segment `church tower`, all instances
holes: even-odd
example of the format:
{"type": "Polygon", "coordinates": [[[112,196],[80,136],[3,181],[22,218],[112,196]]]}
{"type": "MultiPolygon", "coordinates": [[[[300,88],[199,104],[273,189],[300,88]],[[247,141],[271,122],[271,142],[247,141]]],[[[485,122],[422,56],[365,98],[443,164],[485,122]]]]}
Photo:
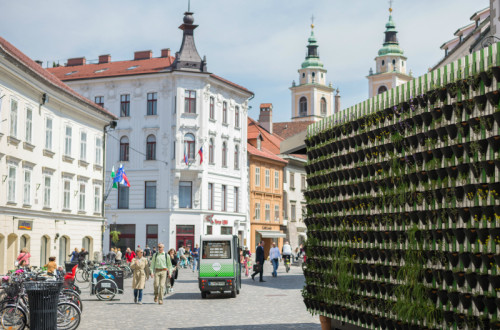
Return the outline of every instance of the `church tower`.
{"type": "Polygon", "coordinates": [[[318,121],[333,114],[334,104],[334,89],[331,84],[326,85],[326,76],[327,70],[323,68],[323,63],[319,60],[318,44],[314,35],[314,24],[311,24],[311,34],[308,40],[307,51],[307,55],[299,70],[299,85],[294,82],[290,88],[292,96],[292,121],[318,121]]]}
{"type": "Polygon", "coordinates": [[[399,44],[397,37],[397,32],[395,24],[392,18],[392,7],[388,9],[390,13],[389,20],[386,25],[385,38],[382,48],[378,51],[378,55],[375,59],[376,63],[376,73],[371,68],[368,77],[369,83],[369,98],[384,92],[390,89],[405,83],[413,79],[410,71],[410,75],[406,74],[407,58],[402,54],[404,53],[399,44]]]}

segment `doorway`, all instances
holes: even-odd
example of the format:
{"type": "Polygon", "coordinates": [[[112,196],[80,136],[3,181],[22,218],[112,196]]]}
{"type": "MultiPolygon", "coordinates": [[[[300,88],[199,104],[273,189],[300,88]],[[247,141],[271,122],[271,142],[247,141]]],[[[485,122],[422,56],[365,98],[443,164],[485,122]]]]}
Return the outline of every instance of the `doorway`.
{"type": "Polygon", "coordinates": [[[177,225],[176,228],[176,248],[177,250],[182,246],[187,250],[188,247],[194,248],[194,225],[177,225]]]}
{"type": "MultiPolygon", "coordinates": [[[[4,236],[0,234],[0,255],[4,256],[5,254],[5,246],[4,248],[5,242],[5,238],[4,236]]],[[[7,273],[7,269],[5,264],[5,260],[1,260],[3,261],[0,261],[0,274],[5,274],[7,273]]]]}
{"type": "Polygon", "coordinates": [[[46,264],[48,263],[48,259],[50,250],[49,244],[50,240],[48,236],[42,236],[41,239],[40,259],[40,265],[38,266],[42,267],[46,264]]]}
{"type": "Polygon", "coordinates": [[[59,259],[58,257],[59,264],[63,265],[63,263],[67,261],[68,256],[69,252],[69,245],[70,240],[66,236],[62,236],[59,240],[59,259]]]}

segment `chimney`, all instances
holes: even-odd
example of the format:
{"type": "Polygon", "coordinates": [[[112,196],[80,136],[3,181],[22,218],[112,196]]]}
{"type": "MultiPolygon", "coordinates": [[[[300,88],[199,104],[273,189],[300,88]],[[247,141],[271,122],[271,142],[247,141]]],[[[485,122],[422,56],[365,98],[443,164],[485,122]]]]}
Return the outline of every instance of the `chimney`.
{"type": "Polygon", "coordinates": [[[338,113],[341,109],[340,108],[340,99],[339,90],[337,87],[336,91],[335,100],[335,106],[334,113],[338,113]]]}
{"type": "Polygon", "coordinates": [[[170,48],[165,48],[167,49],[162,49],[161,51],[161,55],[162,59],[164,57],[169,57],[171,56],[171,52],[170,48]]]}
{"type": "Polygon", "coordinates": [[[80,57],[78,58],[74,58],[68,59],[66,66],[73,66],[84,65],[86,64],[86,60],[85,57],[80,57]]]}
{"type": "Polygon", "coordinates": [[[111,56],[108,54],[104,55],[100,55],[99,57],[99,61],[98,64],[109,63],[111,62],[111,56]]]}
{"type": "Polygon", "coordinates": [[[273,133],[272,124],[272,103],[264,103],[260,105],[260,107],[259,124],[270,133],[272,134],[273,133]]]}
{"type": "Polygon", "coordinates": [[[35,62],[41,66],[43,65],[43,62],[40,60],[35,60],[35,62]]]}
{"type": "Polygon", "coordinates": [[[148,51],[138,51],[134,53],[134,60],[152,59],[152,51],[150,50],[146,50],[148,51]]]}

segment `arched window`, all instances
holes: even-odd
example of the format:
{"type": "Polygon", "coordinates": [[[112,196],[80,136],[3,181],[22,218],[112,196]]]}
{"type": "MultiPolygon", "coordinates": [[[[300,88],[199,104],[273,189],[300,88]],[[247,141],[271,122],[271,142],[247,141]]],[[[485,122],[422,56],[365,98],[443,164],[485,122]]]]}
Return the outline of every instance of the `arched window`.
{"type": "Polygon", "coordinates": [[[209,162],[210,164],[214,164],[214,140],[215,139],[211,138],[209,144],[209,162]]]}
{"type": "Polygon", "coordinates": [[[194,160],[195,156],[195,138],[193,134],[189,133],[184,136],[184,152],[188,159],[190,160],[194,160]]]}
{"type": "Polygon", "coordinates": [[[223,142],[222,147],[222,165],[223,167],[227,167],[227,143],[225,142],[223,142]]]}
{"type": "Polygon", "coordinates": [[[146,159],[149,160],[155,160],[156,158],[156,139],[154,135],[149,135],[147,138],[146,155],[146,159]]]}
{"type": "Polygon", "coordinates": [[[387,91],[387,87],[383,85],[381,86],[380,86],[378,90],[378,94],[380,94],[387,91]]]}
{"type": "Polygon", "coordinates": [[[211,119],[215,119],[215,104],[214,97],[210,97],[210,101],[209,114],[209,118],[211,119]]]}
{"type": "Polygon", "coordinates": [[[307,116],[307,99],[305,97],[301,97],[299,101],[299,116],[304,117],[302,116],[307,116]]]}
{"type": "Polygon", "coordinates": [[[20,249],[27,248],[29,251],[30,249],[30,237],[27,235],[22,235],[20,239],[20,249]]]}
{"type": "Polygon", "coordinates": [[[323,98],[325,97],[321,98],[320,104],[321,114],[322,116],[326,116],[327,112],[327,103],[325,98],[323,98]]]}
{"type": "Polygon", "coordinates": [[[120,161],[129,161],[129,140],[127,136],[123,136],[120,140],[120,161]]]}
{"type": "Polygon", "coordinates": [[[87,258],[91,258],[92,251],[92,247],[91,240],[89,237],[84,237],[82,240],[82,247],[85,248],[86,251],[90,253],[89,254],[87,257],[87,258]]]}
{"type": "Polygon", "coordinates": [[[67,260],[67,257],[69,253],[69,238],[65,237],[67,236],[63,236],[59,238],[59,259],[58,259],[61,264],[67,260]]]}
{"type": "Polygon", "coordinates": [[[239,146],[237,145],[235,145],[234,158],[234,169],[239,169],[239,146]]]}
{"type": "Polygon", "coordinates": [[[50,250],[49,243],[49,238],[46,236],[42,236],[41,239],[40,261],[40,265],[43,266],[43,265],[47,264],[50,250]]]}

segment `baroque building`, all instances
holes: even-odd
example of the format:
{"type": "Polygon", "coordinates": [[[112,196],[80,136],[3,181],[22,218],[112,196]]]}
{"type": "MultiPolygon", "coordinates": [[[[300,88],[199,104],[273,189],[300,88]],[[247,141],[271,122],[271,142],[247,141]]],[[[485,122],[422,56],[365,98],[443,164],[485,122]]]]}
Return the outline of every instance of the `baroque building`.
{"type": "Polygon", "coordinates": [[[179,51],[173,57],[169,49],[162,49],[160,57],[152,57],[152,51],[135,51],[134,60],[112,62],[109,55],[99,56],[99,63],[87,64],[84,58],[70,59],[66,66],[49,69],[52,73],[77,90],[91,98],[119,117],[117,128],[109,134],[111,138],[107,152],[107,171],[108,177],[112,168],[123,164],[131,186],[121,186],[117,189],[110,189],[110,183],[106,183],[108,232],[105,236],[105,249],[110,248],[109,231],[120,230],[120,240],[117,245],[122,248],[157,244],[162,241],[167,247],[192,246],[197,243],[201,234],[237,234],[244,245],[251,231],[248,219],[247,142],[247,122],[248,99],[254,94],[245,88],[208,72],[206,59],[200,56],[195,46],[194,31],[197,27],[194,23],[193,13],[186,12],[180,28],[183,32],[183,40],[179,51]]]}

